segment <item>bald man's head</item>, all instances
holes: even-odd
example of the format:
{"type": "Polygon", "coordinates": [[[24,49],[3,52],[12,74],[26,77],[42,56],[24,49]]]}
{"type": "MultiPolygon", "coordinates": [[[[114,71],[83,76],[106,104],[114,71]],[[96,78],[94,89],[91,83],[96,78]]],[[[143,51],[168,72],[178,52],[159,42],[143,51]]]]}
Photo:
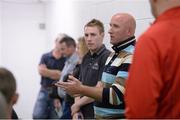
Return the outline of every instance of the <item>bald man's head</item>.
{"type": "Polygon", "coordinates": [[[118,13],[114,15],[113,14],[110,24],[110,28],[109,32],[111,39],[111,44],[115,45],[129,38],[130,37],[134,36],[135,32],[136,24],[134,17],[132,15],[125,13],[118,13]]]}
{"type": "Polygon", "coordinates": [[[130,35],[131,33],[130,37],[131,36],[135,34],[136,24],[136,22],[133,16],[129,14],[125,13],[117,13],[117,14],[113,16],[118,18],[120,18],[118,19],[124,21],[124,25],[130,30],[130,35]]]}

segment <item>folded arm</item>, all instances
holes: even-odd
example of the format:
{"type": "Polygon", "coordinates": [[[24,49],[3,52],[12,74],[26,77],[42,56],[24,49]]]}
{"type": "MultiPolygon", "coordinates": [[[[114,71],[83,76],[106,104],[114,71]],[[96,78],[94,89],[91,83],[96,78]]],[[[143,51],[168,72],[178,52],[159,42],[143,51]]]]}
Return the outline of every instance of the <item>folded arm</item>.
{"type": "Polygon", "coordinates": [[[61,71],[59,70],[52,70],[47,68],[45,64],[40,64],[38,67],[39,74],[44,77],[47,77],[55,80],[59,80],[61,73],[61,71]]]}

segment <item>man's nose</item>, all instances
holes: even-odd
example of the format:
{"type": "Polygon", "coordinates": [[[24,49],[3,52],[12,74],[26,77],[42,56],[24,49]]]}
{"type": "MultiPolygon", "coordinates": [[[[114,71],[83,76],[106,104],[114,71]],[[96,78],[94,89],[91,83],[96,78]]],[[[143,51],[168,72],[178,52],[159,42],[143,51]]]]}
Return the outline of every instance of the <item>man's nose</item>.
{"type": "Polygon", "coordinates": [[[109,34],[112,34],[112,29],[111,27],[108,31],[109,34]]]}
{"type": "Polygon", "coordinates": [[[87,38],[87,41],[91,41],[92,39],[91,35],[90,37],[89,35],[87,38]]]}

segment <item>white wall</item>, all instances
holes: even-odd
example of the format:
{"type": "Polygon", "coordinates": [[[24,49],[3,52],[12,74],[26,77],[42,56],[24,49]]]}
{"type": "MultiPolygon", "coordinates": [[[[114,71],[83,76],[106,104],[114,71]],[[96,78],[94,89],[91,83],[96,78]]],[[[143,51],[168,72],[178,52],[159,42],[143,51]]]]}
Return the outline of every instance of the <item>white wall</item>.
{"type": "Polygon", "coordinates": [[[76,17],[78,17],[75,9],[73,0],[49,0],[51,1],[47,2],[46,9],[47,18],[46,16],[47,28],[48,37],[49,42],[51,45],[52,47],[52,44],[56,37],[58,33],[65,33],[75,38],[77,37],[77,32],[75,26],[76,28],[77,21],[76,17]]]}
{"type": "Polygon", "coordinates": [[[112,15],[113,15],[119,12],[126,12],[132,14],[135,18],[137,23],[137,27],[135,35],[137,36],[135,37],[139,37],[140,34],[146,30],[149,25],[149,22],[153,20],[150,11],[149,1],[147,0],[99,0],[97,1],[93,0],[89,0],[89,2],[81,0],[80,0],[76,2],[76,6],[78,18],[77,18],[78,23],[78,27],[76,27],[77,30],[75,31],[79,31],[79,35],[83,34],[83,28],[86,23],[93,18],[96,18],[100,20],[104,23],[105,29],[106,34],[104,42],[109,49],[111,46],[109,42],[109,33],[108,35],[109,23],[112,15]]]}
{"type": "Polygon", "coordinates": [[[1,57],[2,54],[2,4],[0,0],[0,67],[2,64],[2,58],[1,60],[2,56],[1,57]]]}
{"type": "Polygon", "coordinates": [[[32,112],[34,105],[35,100],[36,100],[40,85],[40,78],[38,74],[37,67],[40,60],[41,55],[46,51],[47,42],[46,41],[46,31],[44,30],[39,29],[39,23],[44,23],[45,21],[45,14],[44,5],[42,4],[24,4],[26,3],[20,4],[15,3],[7,2],[9,3],[4,2],[2,5],[2,40],[2,58],[1,56],[3,66],[7,67],[9,69],[14,73],[17,80],[18,90],[16,91],[18,91],[20,95],[18,103],[15,105],[15,109],[20,118],[32,118],[32,112]]]}
{"type": "Polygon", "coordinates": [[[47,5],[47,15],[48,37],[50,41],[54,40],[54,38],[57,34],[59,32],[63,32],[68,34],[77,39],[78,37],[83,35],[83,28],[85,24],[93,18],[99,19],[100,20],[104,23],[105,29],[106,34],[104,42],[109,49],[111,46],[109,42],[109,37],[108,32],[110,19],[113,14],[120,12],[126,12],[131,14],[136,18],[137,26],[136,33],[136,37],[139,37],[140,34],[146,30],[149,25],[150,22],[153,21],[152,14],[151,16],[149,2],[148,0],[94,0],[69,0],[65,1],[61,0],[51,0],[50,4],[47,5]]]}

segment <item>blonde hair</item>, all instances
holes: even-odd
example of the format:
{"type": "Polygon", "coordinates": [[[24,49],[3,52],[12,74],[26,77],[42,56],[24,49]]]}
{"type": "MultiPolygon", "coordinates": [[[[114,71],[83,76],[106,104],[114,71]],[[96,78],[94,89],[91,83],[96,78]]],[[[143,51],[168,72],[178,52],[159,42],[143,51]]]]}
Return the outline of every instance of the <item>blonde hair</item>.
{"type": "Polygon", "coordinates": [[[81,54],[81,56],[83,56],[89,51],[87,46],[85,42],[85,38],[84,37],[80,37],[79,39],[78,37],[78,42],[79,50],[81,54]]]}

